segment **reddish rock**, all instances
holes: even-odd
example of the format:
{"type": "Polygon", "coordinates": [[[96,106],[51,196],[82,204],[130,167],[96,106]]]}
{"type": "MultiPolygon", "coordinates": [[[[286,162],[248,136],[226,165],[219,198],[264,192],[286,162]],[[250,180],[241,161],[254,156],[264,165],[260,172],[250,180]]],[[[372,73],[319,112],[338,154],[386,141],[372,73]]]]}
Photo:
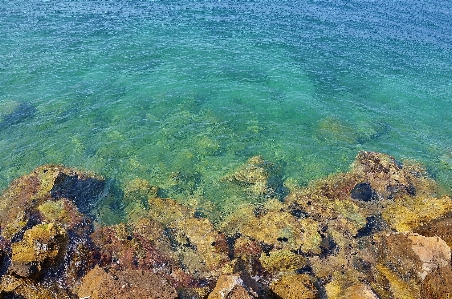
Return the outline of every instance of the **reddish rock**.
{"type": "MultiPolygon", "coordinates": [[[[126,268],[148,270],[155,268],[160,268],[174,264],[170,257],[165,256],[156,249],[156,244],[153,240],[153,235],[157,232],[153,231],[148,236],[135,231],[132,225],[121,224],[113,226],[100,227],[91,235],[91,239],[98,248],[98,252],[99,264],[103,266],[110,265],[117,269],[128,269],[126,268]]],[[[169,248],[170,242],[164,235],[161,229],[161,241],[167,243],[169,248]]],[[[150,227],[148,231],[152,230],[150,227]]]]}

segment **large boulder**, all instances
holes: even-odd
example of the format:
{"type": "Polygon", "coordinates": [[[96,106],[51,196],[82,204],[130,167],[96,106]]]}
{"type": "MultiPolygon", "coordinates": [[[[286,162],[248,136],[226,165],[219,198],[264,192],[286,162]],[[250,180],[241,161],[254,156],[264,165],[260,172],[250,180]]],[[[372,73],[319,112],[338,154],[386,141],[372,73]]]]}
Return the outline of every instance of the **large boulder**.
{"type": "Polygon", "coordinates": [[[380,298],[426,298],[421,296],[421,286],[431,290],[431,281],[434,281],[436,276],[441,273],[450,273],[451,249],[444,241],[437,237],[426,237],[416,234],[408,233],[398,234],[380,235],[374,237],[374,248],[376,257],[374,274],[375,282],[373,286],[380,298]],[[427,281],[424,280],[428,277],[427,281]]]}

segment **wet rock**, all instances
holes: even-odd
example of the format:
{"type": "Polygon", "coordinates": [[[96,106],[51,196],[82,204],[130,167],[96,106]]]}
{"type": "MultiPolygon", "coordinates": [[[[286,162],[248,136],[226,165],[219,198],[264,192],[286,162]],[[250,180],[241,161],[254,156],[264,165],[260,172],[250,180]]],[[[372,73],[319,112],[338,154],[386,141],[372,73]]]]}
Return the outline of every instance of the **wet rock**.
{"type": "Polygon", "coordinates": [[[247,237],[241,237],[234,241],[232,257],[234,257],[241,260],[243,264],[241,269],[245,270],[253,276],[259,275],[263,275],[263,269],[261,264],[259,260],[263,251],[263,250],[258,242],[247,237]]]}
{"type": "Polygon", "coordinates": [[[211,290],[209,287],[202,287],[198,288],[178,288],[178,293],[179,299],[202,299],[207,298],[211,290]]]}
{"type": "Polygon", "coordinates": [[[164,279],[160,276],[149,271],[127,269],[122,271],[108,270],[96,267],[83,278],[82,283],[77,293],[80,298],[104,299],[117,298],[125,298],[167,299],[177,298],[176,290],[164,279]]]}
{"type": "Polygon", "coordinates": [[[93,229],[91,219],[80,212],[73,200],[66,198],[57,199],[52,197],[51,191],[62,174],[73,177],[102,179],[91,174],[57,165],[44,165],[34,170],[29,174],[15,180],[10,185],[0,196],[0,222],[2,239],[7,253],[4,258],[1,273],[9,273],[24,279],[14,282],[21,285],[20,292],[31,292],[22,284],[25,280],[27,285],[43,288],[54,284],[70,293],[77,285],[80,278],[92,267],[93,261],[92,251],[93,247],[89,239],[89,235],[93,229]]]}
{"type": "MultiPolygon", "coordinates": [[[[229,261],[228,252],[229,248],[227,242],[226,237],[215,229],[209,220],[205,218],[188,218],[184,220],[178,221],[169,226],[169,227],[173,229],[173,236],[177,238],[179,243],[187,245],[181,253],[187,262],[189,258],[184,256],[186,252],[191,256],[194,254],[198,255],[202,262],[207,267],[208,271],[221,268],[225,263],[229,261]]],[[[189,265],[186,261],[185,265],[189,265]]]]}
{"type": "Polygon", "coordinates": [[[365,284],[360,283],[349,286],[344,287],[335,283],[331,283],[326,286],[328,298],[343,299],[379,299],[377,295],[372,291],[371,287],[365,284]]]}
{"type": "Polygon", "coordinates": [[[366,226],[360,229],[355,237],[360,238],[371,235],[384,230],[389,230],[389,226],[388,225],[380,215],[371,215],[366,218],[366,226]]]}
{"type": "Polygon", "coordinates": [[[320,299],[319,293],[314,283],[315,279],[311,276],[306,274],[288,274],[273,282],[270,286],[271,290],[280,298],[285,299],[320,299]]]}
{"type": "Polygon", "coordinates": [[[411,280],[408,280],[402,277],[392,270],[378,263],[375,267],[375,283],[372,283],[372,288],[380,299],[400,298],[407,299],[421,299],[420,294],[420,288],[419,284],[411,280]]]}
{"type": "Polygon", "coordinates": [[[412,196],[416,194],[416,189],[415,184],[419,179],[415,176],[421,174],[421,170],[415,173],[414,169],[407,169],[407,171],[400,166],[392,156],[379,153],[362,151],[357,156],[354,162],[352,172],[365,178],[364,182],[368,182],[371,187],[383,198],[390,199],[403,195],[408,195],[412,196]]]}
{"type": "Polygon", "coordinates": [[[62,289],[60,285],[54,282],[48,281],[44,283],[38,282],[35,280],[27,278],[20,278],[10,275],[4,275],[0,283],[0,298],[35,299],[50,299],[73,298],[72,294],[63,289],[62,289]]]}
{"type": "Polygon", "coordinates": [[[434,270],[450,265],[451,259],[451,249],[443,240],[438,237],[426,237],[419,235],[412,234],[408,236],[408,239],[412,241],[411,248],[417,256],[421,263],[422,263],[420,272],[418,272],[418,276],[423,279],[430,273],[434,270]]]}
{"type": "Polygon", "coordinates": [[[8,252],[10,249],[9,245],[5,240],[0,237],[0,278],[4,273],[5,275],[6,269],[7,269],[9,265],[8,265],[10,261],[9,262],[8,252]]]}
{"type": "Polygon", "coordinates": [[[359,183],[352,189],[350,195],[352,199],[353,199],[364,201],[369,201],[376,198],[376,195],[371,186],[369,183],[359,183]]]}
{"type": "Polygon", "coordinates": [[[126,215],[128,221],[134,222],[139,219],[145,217],[148,212],[149,208],[149,199],[157,198],[158,194],[159,188],[150,184],[147,180],[141,179],[133,179],[125,184],[124,190],[124,195],[122,199],[122,204],[125,206],[124,211],[126,215]]]}
{"type": "Polygon", "coordinates": [[[420,167],[405,162],[403,166],[389,156],[377,153],[362,152],[357,157],[351,171],[322,179],[304,188],[295,188],[283,201],[277,188],[281,173],[278,167],[256,156],[226,180],[265,200],[258,205],[247,204],[214,223],[195,206],[187,207],[171,199],[160,198],[157,189],[141,178],[126,183],[123,190],[116,190],[125,206],[121,211],[127,213],[127,224],[93,226],[93,219],[82,212],[89,213],[108,187],[103,178],[60,166],[46,165],[15,181],[0,195],[0,288],[0,297],[11,298],[43,298],[87,297],[96,298],[133,296],[147,299],[156,285],[169,298],[217,298],[360,298],[370,299],[403,298],[439,298],[448,292],[450,275],[449,218],[452,202],[448,196],[437,197],[435,183],[427,177],[420,167]],[[413,230],[424,235],[413,234],[413,230]]]}
{"type": "Polygon", "coordinates": [[[67,242],[67,238],[66,231],[57,225],[52,223],[48,224],[39,224],[28,230],[24,234],[23,240],[12,244],[12,254],[10,272],[22,277],[37,276],[39,275],[43,267],[52,267],[61,256],[67,242]]]}
{"type": "Polygon", "coordinates": [[[128,224],[122,224],[111,226],[102,227],[93,232],[90,237],[98,249],[97,255],[99,260],[98,263],[103,266],[109,266],[118,269],[126,269],[130,268],[135,269],[150,270],[156,268],[163,268],[162,274],[167,274],[168,270],[163,267],[176,264],[171,256],[166,256],[165,253],[171,253],[170,242],[164,233],[164,229],[160,225],[148,221],[138,227],[128,224]]]}
{"type": "Polygon", "coordinates": [[[301,250],[307,253],[320,253],[320,243],[322,238],[318,232],[319,230],[318,223],[309,218],[303,219],[299,219],[295,217],[288,211],[283,210],[284,206],[278,201],[274,200],[270,200],[264,204],[268,213],[256,217],[253,210],[247,207],[238,210],[227,218],[223,224],[222,230],[224,230],[230,234],[239,233],[242,235],[266,245],[274,247],[279,249],[284,248],[294,250],[301,250]]]}
{"type": "Polygon", "coordinates": [[[149,206],[148,217],[166,226],[177,221],[184,219],[191,218],[194,213],[188,208],[178,203],[174,200],[166,198],[153,197],[149,197],[148,200],[149,206]]]}
{"type": "Polygon", "coordinates": [[[36,208],[39,211],[40,217],[43,223],[57,223],[63,227],[67,230],[71,230],[80,234],[83,234],[91,231],[91,220],[85,215],[79,212],[79,211],[73,202],[67,199],[55,200],[57,201],[50,200],[45,202],[36,208]]]}
{"type": "Polygon", "coordinates": [[[300,255],[296,254],[291,251],[287,250],[278,250],[276,251],[271,251],[268,255],[263,253],[259,259],[261,263],[263,268],[273,275],[283,273],[295,273],[297,270],[305,268],[309,266],[308,259],[300,255]]]}
{"type": "Polygon", "coordinates": [[[215,287],[211,293],[209,294],[208,299],[226,299],[224,298],[247,299],[258,298],[257,293],[250,286],[246,285],[242,277],[238,274],[233,275],[221,275],[218,279],[215,287]]]}
{"type": "MultiPolygon", "coordinates": [[[[78,192],[72,191],[64,191],[62,188],[64,184],[56,187],[57,178],[68,177],[76,177],[86,181],[102,181],[103,179],[92,174],[78,171],[58,165],[45,165],[35,169],[29,174],[19,178],[13,181],[0,197],[0,225],[2,229],[1,234],[6,240],[10,240],[15,237],[20,239],[20,235],[27,229],[41,222],[40,213],[37,208],[42,204],[48,201],[63,197],[63,195],[74,195],[78,192]],[[58,190],[52,197],[51,190],[58,190]]],[[[83,201],[79,196],[74,196],[78,200],[83,201]]],[[[87,191],[78,191],[84,194],[87,191]]]]}

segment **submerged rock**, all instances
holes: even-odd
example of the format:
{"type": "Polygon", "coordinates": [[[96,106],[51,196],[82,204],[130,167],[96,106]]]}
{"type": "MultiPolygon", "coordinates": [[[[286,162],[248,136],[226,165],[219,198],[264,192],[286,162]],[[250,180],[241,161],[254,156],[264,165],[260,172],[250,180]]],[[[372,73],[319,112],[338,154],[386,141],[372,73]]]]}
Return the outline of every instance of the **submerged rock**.
{"type": "Polygon", "coordinates": [[[18,103],[16,107],[9,113],[3,116],[0,120],[0,129],[4,129],[18,124],[27,120],[35,116],[35,115],[37,111],[36,107],[31,104],[32,103],[24,102],[20,102],[22,103],[18,103]]]}
{"type": "Polygon", "coordinates": [[[267,198],[275,197],[278,198],[282,198],[287,192],[283,186],[282,175],[280,166],[265,160],[260,156],[253,156],[246,163],[239,168],[232,174],[225,177],[224,180],[237,184],[244,187],[252,194],[259,196],[263,196],[267,198]]]}

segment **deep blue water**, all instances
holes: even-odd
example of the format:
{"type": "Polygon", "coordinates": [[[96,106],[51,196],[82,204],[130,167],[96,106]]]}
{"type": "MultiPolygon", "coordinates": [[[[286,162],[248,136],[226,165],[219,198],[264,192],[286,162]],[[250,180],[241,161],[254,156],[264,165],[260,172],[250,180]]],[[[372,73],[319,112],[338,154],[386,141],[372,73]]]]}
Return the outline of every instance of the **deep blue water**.
{"type": "Polygon", "coordinates": [[[452,2],[436,0],[269,1],[60,1],[0,1],[0,187],[5,188],[11,180],[44,163],[59,163],[97,172],[125,187],[132,179],[141,178],[161,187],[165,195],[189,202],[210,202],[223,206],[253,200],[233,190],[222,179],[252,156],[258,155],[277,164],[286,185],[306,185],[309,181],[339,171],[346,171],[359,150],[382,151],[400,159],[413,159],[425,164],[431,175],[450,190],[452,173],[452,2]]]}

